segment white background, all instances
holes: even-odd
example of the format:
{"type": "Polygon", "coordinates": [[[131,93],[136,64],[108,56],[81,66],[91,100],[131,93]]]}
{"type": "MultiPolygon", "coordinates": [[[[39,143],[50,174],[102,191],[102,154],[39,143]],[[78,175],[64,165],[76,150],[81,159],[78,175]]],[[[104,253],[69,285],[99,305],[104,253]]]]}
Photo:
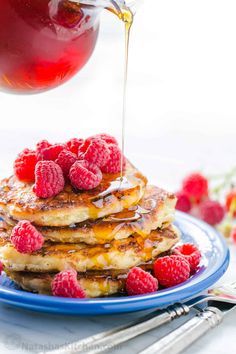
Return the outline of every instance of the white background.
{"type": "MultiPolygon", "coordinates": [[[[132,158],[153,182],[175,190],[181,177],[188,171],[199,168],[204,171],[221,173],[235,167],[236,113],[236,19],[236,1],[201,0],[195,1],[167,0],[163,1],[145,0],[136,16],[132,31],[130,51],[126,140],[126,154],[132,158]]],[[[38,139],[47,138],[53,141],[66,140],[73,136],[81,137],[104,131],[111,133],[120,138],[121,128],[122,85],[124,54],[124,26],[112,14],[104,13],[101,20],[101,28],[99,40],[93,56],[84,69],[71,81],[58,89],[39,95],[23,96],[0,94],[0,175],[10,174],[13,159],[19,150],[27,146],[31,147],[38,139]]],[[[37,342],[38,330],[43,320],[45,324],[45,334],[41,334],[43,343],[54,330],[57,336],[69,336],[66,325],[73,333],[73,340],[77,339],[79,321],[62,322],[57,325],[57,319],[15,312],[11,309],[3,308],[0,327],[4,333],[19,333],[27,338],[30,330],[31,339],[37,342]],[[23,335],[23,328],[27,329],[23,335]]],[[[234,339],[234,315],[227,320],[225,325],[190,349],[189,353],[232,353],[233,347],[227,344],[234,339]]],[[[130,353],[135,353],[156,339],[153,333],[153,340],[142,337],[127,347],[130,353]]],[[[0,344],[4,352],[9,353],[4,344],[0,344]]],[[[94,331],[99,331],[99,325],[95,320],[96,325],[94,331]]]]}

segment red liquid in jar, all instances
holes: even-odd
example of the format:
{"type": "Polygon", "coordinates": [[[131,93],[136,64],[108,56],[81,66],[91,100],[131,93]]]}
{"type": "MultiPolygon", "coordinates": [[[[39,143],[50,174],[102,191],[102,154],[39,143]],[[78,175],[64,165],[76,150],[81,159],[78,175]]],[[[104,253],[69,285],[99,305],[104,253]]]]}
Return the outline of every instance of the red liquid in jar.
{"type": "Polygon", "coordinates": [[[98,18],[98,11],[93,7],[84,7],[66,0],[0,0],[0,87],[9,90],[21,92],[31,92],[49,89],[57,86],[65,82],[78,72],[88,60],[92,53],[96,43],[99,25],[98,18]]]}

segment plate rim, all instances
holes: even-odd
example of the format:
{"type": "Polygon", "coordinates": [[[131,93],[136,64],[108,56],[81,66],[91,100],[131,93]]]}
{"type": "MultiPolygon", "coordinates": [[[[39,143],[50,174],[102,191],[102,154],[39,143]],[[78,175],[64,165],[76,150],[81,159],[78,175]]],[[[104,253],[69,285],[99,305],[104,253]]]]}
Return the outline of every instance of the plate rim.
{"type": "Polygon", "coordinates": [[[224,274],[228,267],[230,259],[230,254],[228,246],[222,235],[214,228],[202,221],[192,216],[182,212],[176,211],[176,219],[178,222],[178,218],[199,227],[209,234],[214,234],[219,240],[221,244],[223,252],[221,265],[211,274],[206,278],[204,278],[192,285],[190,278],[185,284],[185,288],[180,288],[180,286],[172,287],[168,289],[164,289],[154,293],[143,295],[119,297],[110,297],[91,299],[71,299],[31,293],[26,292],[22,290],[7,288],[0,284],[0,302],[26,309],[42,312],[46,312],[63,314],[74,315],[87,315],[123,313],[128,312],[148,309],[152,308],[162,308],[170,305],[176,302],[176,294],[181,294],[180,302],[184,302],[207,289],[213,284],[224,274]],[[156,304],[151,304],[152,300],[156,300],[160,298],[160,307],[156,304]],[[167,297],[169,300],[163,302],[167,297]],[[130,307],[132,304],[132,310],[130,307]]]}

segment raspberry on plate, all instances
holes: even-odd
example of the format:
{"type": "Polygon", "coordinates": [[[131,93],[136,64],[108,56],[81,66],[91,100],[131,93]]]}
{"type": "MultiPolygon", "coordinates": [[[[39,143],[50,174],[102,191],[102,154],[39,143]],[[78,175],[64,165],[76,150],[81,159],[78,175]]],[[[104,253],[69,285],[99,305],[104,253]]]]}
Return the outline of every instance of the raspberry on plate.
{"type": "Polygon", "coordinates": [[[189,263],[183,256],[175,255],[170,255],[172,256],[167,256],[159,258],[155,261],[154,266],[154,274],[160,284],[165,287],[171,287],[179,284],[186,281],[190,276],[190,267],[189,263]]]}
{"type": "Polygon", "coordinates": [[[103,140],[108,144],[113,144],[118,145],[118,142],[115,137],[114,137],[110,135],[105,133],[100,133],[102,134],[98,134],[91,137],[94,138],[98,138],[103,140]]]}
{"type": "Polygon", "coordinates": [[[65,177],[66,177],[70,174],[69,173],[71,167],[77,160],[78,159],[76,154],[72,153],[72,152],[67,150],[63,150],[58,156],[58,157],[55,162],[60,166],[62,170],[65,177]]]}
{"type": "Polygon", "coordinates": [[[14,163],[14,172],[18,179],[25,182],[34,182],[35,178],[35,168],[37,161],[36,152],[32,150],[26,149],[25,149],[18,155],[14,163]]]}
{"type": "Polygon", "coordinates": [[[36,251],[42,248],[44,242],[44,238],[40,232],[28,221],[22,220],[24,221],[19,221],[17,225],[13,228],[10,240],[18,252],[23,253],[31,253],[36,251]]]}
{"type": "Polygon", "coordinates": [[[180,246],[178,246],[173,250],[173,254],[179,255],[184,257],[189,263],[190,264],[191,272],[195,272],[196,271],[201,259],[201,253],[198,248],[198,247],[193,244],[189,243],[187,243],[180,246]]]}
{"type": "Polygon", "coordinates": [[[42,149],[40,153],[38,153],[38,160],[44,160],[51,161],[55,161],[60,153],[66,148],[65,145],[61,144],[55,144],[43,149],[42,149]]]}
{"type": "Polygon", "coordinates": [[[233,216],[236,217],[236,189],[234,190],[233,190],[229,193],[228,194],[226,197],[226,210],[230,212],[232,212],[233,216]]]}
{"type": "Polygon", "coordinates": [[[84,140],[85,139],[81,139],[73,138],[71,139],[65,144],[68,150],[73,153],[77,155],[80,147],[81,147],[82,144],[83,146],[84,140]]]}
{"type": "Polygon", "coordinates": [[[53,161],[40,161],[36,164],[35,173],[35,184],[33,190],[37,197],[42,198],[49,198],[57,195],[63,190],[65,182],[64,179],[63,172],[60,166],[53,161]]]}
{"type": "Polygon", "coordinates": [[[181,191],[177,192],[175,194],[177,198],[176,209],[186,213],[190,212],[192,207],[190,198],[189,197],[185,192],[181,191]]]}
{"type": "Polygon", "coordinates": [[[158,280],[155,278],[149,273],[145,271],[139,267],[134,267],[129,271],[126,282],[126,290],[129,296],[130,295],[136,295],[145,294],[157,291],[158,289],[158,280]]]}
{"type": "Polygon", "coordinates": [[[108,161],[110,157],[110,151],[107,143],[101,139],[95,138],[92,137],[85,140],[84,144],[80,147],[79,152],[80,153],[82,153],[83,159],[95,164],[100,168],[105,165],[108,161]]]}
{"type": "Polygon", "coordinates": [[[126,162],[125,158],[122,154],[121,150],[120,149],[117,145],[113,144],[110,144],[109,146],[110,154],[109,159],[105,165],[101,168],[102,172],[110,174],[113,174],[121,172],[121,164],[123,165],[123,169],[125,168],[126,162]]]}
{"type": "Polygon", "coordinates": [[[64,270],[66,271],[62,271],[55,276],[53,280],[51,285],[52,287],[52,292],[54,296],[66,297],[71,298],[85,298],[86,296],[84,291],[80,286],[77,279],[77,274],[75,270],[64,270]]]}
{"type": "Polygon", "coordinates": [[[98,166],[85,160],[79,160],[74,163],[71,168],[69,174],[70,180],[72,185],[76,188],[82,190],[89,190],[97,187],[100,183],[102,179],[102,175],[101,171],[98,166]]]}
{"type": "Polygon", "coordinates": [[[206,200],[199,205],[199,210],[200,218],[209,224],[214,226],[214,225],[218,224],[223,220],[225,213],[224,207],[217,201],[210,200],[206,200]]]}
{"type": "Polygon", "coordinates": [[[198,173],[194,173],[184,178],[183,183],[182,190],[191,198],[198,201],[207,196],[208,196],[208,180],[202,175],[198,173]]]}
{"type": "Polygon", "coordinates": [[[4,267],[2,262],[0,262],[0,276],[2,272],[4,268],[4,267]]]}

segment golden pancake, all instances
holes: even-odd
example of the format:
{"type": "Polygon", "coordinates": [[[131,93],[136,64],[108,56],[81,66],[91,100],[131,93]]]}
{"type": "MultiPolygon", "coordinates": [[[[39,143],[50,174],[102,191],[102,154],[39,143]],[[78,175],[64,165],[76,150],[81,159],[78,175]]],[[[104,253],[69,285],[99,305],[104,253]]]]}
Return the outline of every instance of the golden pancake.
{"type": "Polygon", "coordinates": [[[110,244],[91,246],[81,243],[77,244],[45,243],[42,249],[31,254],[27,254],[19,253],[10,242],[8,234],[3,229],[0,233],[0,258],[5,267],[11,270],[18,271],[43,272],[58,272],[69,268],[73,268],[79,272],[85,272],[89,270],[127,269],[129,269],[141,263],[151,261],[161,253],[165,252],[172,248],[179,240],[179,234],[177,229],[171,225],[168,228],[153,231],[145,238],[137,234],[135,234],[125,239],[117,240],[112,241],[110,244]]]}
{"type": "MultiPolygon", "coordinates": [[[[120,294],[125,292],[125,283],[127,275],[129,270],[123,270],[121,271],[105,271],[97,272],[93,271],[84,273],[78,273],[77,276],[78,281],[85,292],[87,297],[93,298],[98,297],[113,295],[118,293],[120,294]]],[[[51,295],[51,284],[54,277],[56,273],[42,273],[20,272],[16,272],[6,269],[7,275],[20,286],[24,290],[36,293],[51,295]]],[[[146,271],[151,271],[153,267],[153,263],[151,263],[138,265],[146,271]]]]}
{"type": "Polygon", "coordinates": [[[32,189],[33,185],[21,182],[13,176],[0,182],[0,209],[11,218],[18,220],[26,219],[37,225],[44,226],[66,226],[82,222],[89,219],[98,219],[113,213],[117,213],[132,206],[137,204],[142,197],[144,193],[147,180],[137,169],[128,162],[127,163],[122,182],[119,174],[104,174],[103,179],[98,187],[89,191],[75,191],[70,184],[66,185],[63,191],[53,198],[43,199],[37,197],[32,189]]]}
{"type": "MultiPolygon", "coordinates": [[[[148,185],[144,195],[137,206],[130,207],[130,208],[119,213],[111,215],[102,219],[92,220],[94,221],[89,220],[79,224],[72,225],[69,227],[36,227],[43,235],[45,239],[53,242],[74,243],[83,242],[90,245],[110,243],[114,238],[115,240],[126,238],[135,233],[145,237],[153,230],[163,227],[167,227],[174,219],[174,215],[176,200],[175,196],[157,187],[148,185]]],[[[7,220],[3,214],[3,216],[8,223],[17,224],[12,220],[7,220]]],[[[13,227],[9,225],[7,228],[9,233],[10,234],[13,227]]]]}
{"type": "MultiPolygon", "coordinates": [[[[110,295],[123,292],[125,288],[125,283],[126,275],[115,278],[108,276],[103,275],[99,276],[95,275],[91,276],[83,275],[78,275],[78,280],[80,285],[84,290],[86,294],[86,297],[94,298],[95,297],[109,296],[110,295]]],[[[51,283],[53,279],[54,275],[53,273],[39,273],[21,272],[17,272],[7,271],[8,276],[14,281],[23,289],[30,292],[38,293],[42,294],[51,295],[51,283]]]]}

